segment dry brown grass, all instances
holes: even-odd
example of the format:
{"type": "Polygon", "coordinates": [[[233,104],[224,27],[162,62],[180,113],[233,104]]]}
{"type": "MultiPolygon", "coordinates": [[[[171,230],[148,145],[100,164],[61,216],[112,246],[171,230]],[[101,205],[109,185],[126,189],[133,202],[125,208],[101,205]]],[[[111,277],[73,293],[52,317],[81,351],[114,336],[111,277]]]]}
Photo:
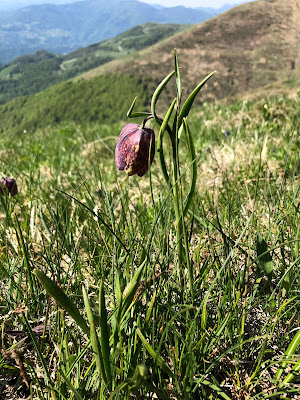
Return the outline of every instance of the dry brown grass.
{"type": "Polygon", "coordinates": [[[300,72],[300,62],[297,58],[300,46],[300,0],[261,0],[239,6],[201,24],[188,29],[154,46],[122,60],[117,60],[84,74],[84,78],[89,79],[97,75],[107,73],[127,73],[131,71],[133,75],[149,75],[157,83],[172,69],[173,49],[177,48],[185,86],[183,90],[185,95],[193,89],[205,75],[216,69],[218,73],[212,78],[212,82],[202,91],[202,98],[208,100],[235,96],[239,94],[252,91],[267,85],[272,86],[276,81],[284,85],[284,81],[299,78],[300,72]]]}

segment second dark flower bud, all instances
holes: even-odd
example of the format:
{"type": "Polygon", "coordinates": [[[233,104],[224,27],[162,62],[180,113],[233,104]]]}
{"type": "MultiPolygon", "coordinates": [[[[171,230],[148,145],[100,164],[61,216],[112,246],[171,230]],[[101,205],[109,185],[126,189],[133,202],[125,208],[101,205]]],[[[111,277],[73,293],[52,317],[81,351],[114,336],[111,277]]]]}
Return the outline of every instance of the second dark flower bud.
{"type": "Polygon", "coordinates": [[[11,196],[15,196],[18,192],[18,188],[15,179],[6,177],[3,177],[0,182],[0,194],[10,194],[11,196]]]}

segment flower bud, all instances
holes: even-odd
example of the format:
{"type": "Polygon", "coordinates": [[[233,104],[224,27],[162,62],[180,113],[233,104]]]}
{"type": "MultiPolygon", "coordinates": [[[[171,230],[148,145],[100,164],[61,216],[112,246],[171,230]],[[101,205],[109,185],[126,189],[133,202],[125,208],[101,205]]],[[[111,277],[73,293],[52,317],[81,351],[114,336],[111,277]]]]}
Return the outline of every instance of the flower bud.
{"type": "Polygon", "coordinates": [[[0,182],[0,194],[5,194],[9,193],[11,196],[15,196],[18,192],[18,188],[15,179],[11,178],[3,177],[0,182]]]}
{"type": "Polygon", "coordinates": [[[146,127],[142,127],[137,124],[129,123],[123,128],[117,141],[115,153],[115,159],[116,165],[119,170],[125,170],[126,174],[130,176],[136,174],[141,177],[148,171],[149,163],[149,150],[151,145],[150,163],[153,162],[155,150],[155,135],[153,130],[146,127]]]}

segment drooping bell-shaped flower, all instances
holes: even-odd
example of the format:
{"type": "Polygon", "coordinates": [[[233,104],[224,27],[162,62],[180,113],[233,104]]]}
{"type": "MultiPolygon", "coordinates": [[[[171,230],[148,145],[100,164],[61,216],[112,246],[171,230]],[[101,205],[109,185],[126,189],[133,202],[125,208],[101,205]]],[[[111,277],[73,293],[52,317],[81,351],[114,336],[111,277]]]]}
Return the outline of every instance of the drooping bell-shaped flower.
{"type": "Polygon", "coordinates": [[[155,135],[153,130],[149,128],[140,126],[140,125],[133,123],[129,123],[123,128],[117,141],[115,153],[115,159],[116,165],[119,170],[125,170],[126,174],[130,176],[136,174],[141,177],[148,171],[149,165],[149,155],[151,164],[153,162],[155,150],[155,135]],[[151,145],[151,151],[149,150],[151,145]]]}
{"type": "Polygon", "coordinates": [[[8,194],[8,192],[11,196],[15,196],[18,192],[18,188],[15,179],[11,178],[3,177],[0,182],[0,194],[8,194]]]}

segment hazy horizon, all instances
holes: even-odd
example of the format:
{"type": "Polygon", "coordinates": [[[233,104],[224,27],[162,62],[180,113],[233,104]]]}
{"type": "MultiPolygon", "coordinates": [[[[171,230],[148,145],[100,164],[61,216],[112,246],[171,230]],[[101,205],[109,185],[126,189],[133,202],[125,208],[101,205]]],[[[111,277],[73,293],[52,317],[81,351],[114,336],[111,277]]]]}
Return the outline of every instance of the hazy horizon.
{"type": "Polygon", "coordinates": [[[162,5],[166,7],[174,7],[180,5],[187,7],[194,8],[200,7],[209,8],[220,8],[224,6],[225,5],[236,5],[249,2],[255,1],[257,0],[210,0],[208,5],[206,0],[138,0],[145,3],[146,3],[150,5],[156,5],[154,4],[162,5]]]}
{"type": "MultiPolygon", "coordinates": [[[[159,5],[167,7],[172,7],[180,5],[193,8],[199,7],[212,8],[220,8],[225,5],[231,4],[232,5],[244,3],[256,0],[210,0],[209,5],[207,0],[136,0],[150,5],[159,5]]],[[[4,11],[15,10],[29,5],[48,4],[69,4],[84,0],[0,0],[0,10],[4,11]]]]}

